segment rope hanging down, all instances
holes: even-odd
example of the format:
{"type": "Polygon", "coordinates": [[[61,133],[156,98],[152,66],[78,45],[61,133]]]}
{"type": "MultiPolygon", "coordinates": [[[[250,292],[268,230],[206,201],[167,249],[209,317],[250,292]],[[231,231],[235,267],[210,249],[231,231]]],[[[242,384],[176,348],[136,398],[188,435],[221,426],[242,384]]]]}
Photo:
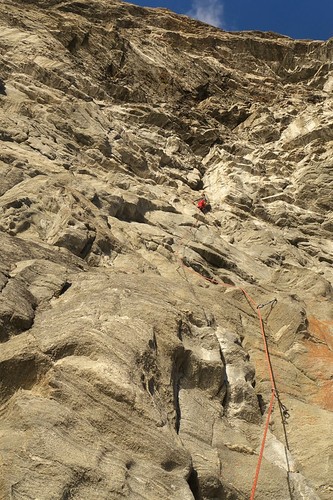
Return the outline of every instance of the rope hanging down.
{"type": "Polygon", "coordinates": [[[273,409],[275,398],[275,394],[273,390],[272,389],[272,393],[269,407],[266,420],[263,437],[262,439],[258,460],[255,475],[251,492],[250,500],[254,499],[260,471],[265,445],[268,430],[271,416],[273,409]]]}
{"type": "MultiPolygon", "coordinates": [[[[276,298],[261,304],[256,304],[255,300],[250,296],[246,290],[240,287],[222,282],[218,282],[215,278],[211,278],[204,276],[191,267],[190,268],[178,254],[178,258],[181,266],[195,274],[206,281],[221,286],[241,290],[244,295],[256,312],[258,317],[263,342],[266,361],[268,369],[271,386],[271,397],[269,406],[262,440],[256,469],[251,493],[250,500],[254,500],[257,485],[265,446],[268,429],[275,399],[278,401],[283,427],[284,426],[287,418],[289,418],[289,413],[287,409],[280,400],[274,376],[273,369],[270,358],[268,346],[264,327],[264,323],[261,312],[262,308],[270,304],[272,308],[277,302],[276,298]]],[[[287,442],[286,458],[288,463],[287,449],[289,450],[288,444],[287,442]]],[[[190,237],[184,245],[184,250],[188,244],[190,237]]],[[[289,478],[288,476],[288,487],[290,492],[289,478]]],[[[198,220],[195,226],[198,231],[198,220]]]]}

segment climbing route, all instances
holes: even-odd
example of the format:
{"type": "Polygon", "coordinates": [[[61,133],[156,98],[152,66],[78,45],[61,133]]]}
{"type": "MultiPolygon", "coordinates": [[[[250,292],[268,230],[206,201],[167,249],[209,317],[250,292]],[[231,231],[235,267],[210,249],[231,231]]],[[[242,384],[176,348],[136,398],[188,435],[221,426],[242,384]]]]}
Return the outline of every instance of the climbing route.
{"type": "MultiPolygon", "coordinates": [[[[179,264],[182,268],[204,280],[218,286],[237,289],[241,291],[253,310],[256,314],[258,319],[260,332],[262,339],[267,371],[269,376],[271,388],[271,396],[266,418],[262,440],[252,486],[250,500],[254,500],[260,472],[268,430],[274,408],[274,404],[277,399],[281,420],[284,429],[286,462],[288,466],[287,476],[288,488],[291,500],[292,498],[292,493],[289,480],[289,475],[290,469],[288,455],[289,447],[285,424],[288,417],[289,413],[285,405],[281,402],[275,378],[265,331],[264,321],[261,312],[262,309],[270,305],[272,309],[278,303],[276,298],[271,299],[263,303],[257,304],[253,298],[243,287],[226,283],[213,277],[207,276],[202,274],[196,270],[194,265],[189,262],[185,257],[185,250],[191,240],[193,241],[198,230],[200,220],[198,219],[190,231],[190,234],[186,241],[180,240],[180,248],[182,248],[182,257],[179,252],[176,254],[179,264]]],[[[205,316],[207,317],[206,311],[204,310],[205,316]]],[[[201,210],[199,206],[197,210],[201,210]]]]}

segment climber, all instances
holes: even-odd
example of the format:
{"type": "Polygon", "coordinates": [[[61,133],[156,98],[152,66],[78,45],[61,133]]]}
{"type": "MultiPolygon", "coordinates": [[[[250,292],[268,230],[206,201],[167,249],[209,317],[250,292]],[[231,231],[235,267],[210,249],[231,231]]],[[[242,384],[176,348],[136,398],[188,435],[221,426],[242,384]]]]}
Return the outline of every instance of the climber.
{"type": "Polygon", "coordinates": [[[196,199],[197,204],[197,208],[203,213],[207,213],[210,209],[211,208],[207,197],[205,193],[202,193],[202,195],[197,201],[196,199]]]}

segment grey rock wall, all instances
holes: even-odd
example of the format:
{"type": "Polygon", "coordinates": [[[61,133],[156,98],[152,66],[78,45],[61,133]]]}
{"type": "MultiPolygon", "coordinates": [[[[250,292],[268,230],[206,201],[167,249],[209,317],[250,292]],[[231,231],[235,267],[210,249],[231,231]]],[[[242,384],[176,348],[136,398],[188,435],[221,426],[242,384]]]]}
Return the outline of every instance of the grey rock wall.
{"type": "Polygon", "coordinates": [[[163,9],[145,9],[118,1],[3,1],[0,6],[0,176],[0,442],[0,499],[71,499],[249,499],[271,396],[271,384],[256,305],[270,303],[260,308],[279,396],[285,408],[274,402],[255,499],[270,500],[330,499],[332,495],[332,322],[332,189],[333,109],[332,42],[298,41],[277,34],[256,32],[228,33],[163,9]],[[204,190],[212,209],[203,215],[194,204],[204,190]]]}

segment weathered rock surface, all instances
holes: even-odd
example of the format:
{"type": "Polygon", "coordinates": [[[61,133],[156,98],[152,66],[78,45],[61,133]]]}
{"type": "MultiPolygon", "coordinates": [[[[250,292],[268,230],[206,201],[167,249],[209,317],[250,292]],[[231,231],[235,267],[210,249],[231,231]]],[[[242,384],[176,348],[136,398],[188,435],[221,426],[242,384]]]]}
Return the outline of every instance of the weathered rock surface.
{"type": "Polygon", "coordinates": [[[271,385],[256,306],[277,299],[261,308],[277,389],[290,417],[284,421],[275,402],[256,493],[257,500],[332,499],[333,358],[332,349],[333,118],[333,42],[296,41],[273,33],[228,33],[162,9],[144,9],[115,0],[74,1],[5,1],[0,4],[0,142],[0,291],[0,442],[0,499],[71,499],[249,499],[271,393],[271,385]],[[203,216],[192,203],[204,188],[213,209],[203,216]]]}

